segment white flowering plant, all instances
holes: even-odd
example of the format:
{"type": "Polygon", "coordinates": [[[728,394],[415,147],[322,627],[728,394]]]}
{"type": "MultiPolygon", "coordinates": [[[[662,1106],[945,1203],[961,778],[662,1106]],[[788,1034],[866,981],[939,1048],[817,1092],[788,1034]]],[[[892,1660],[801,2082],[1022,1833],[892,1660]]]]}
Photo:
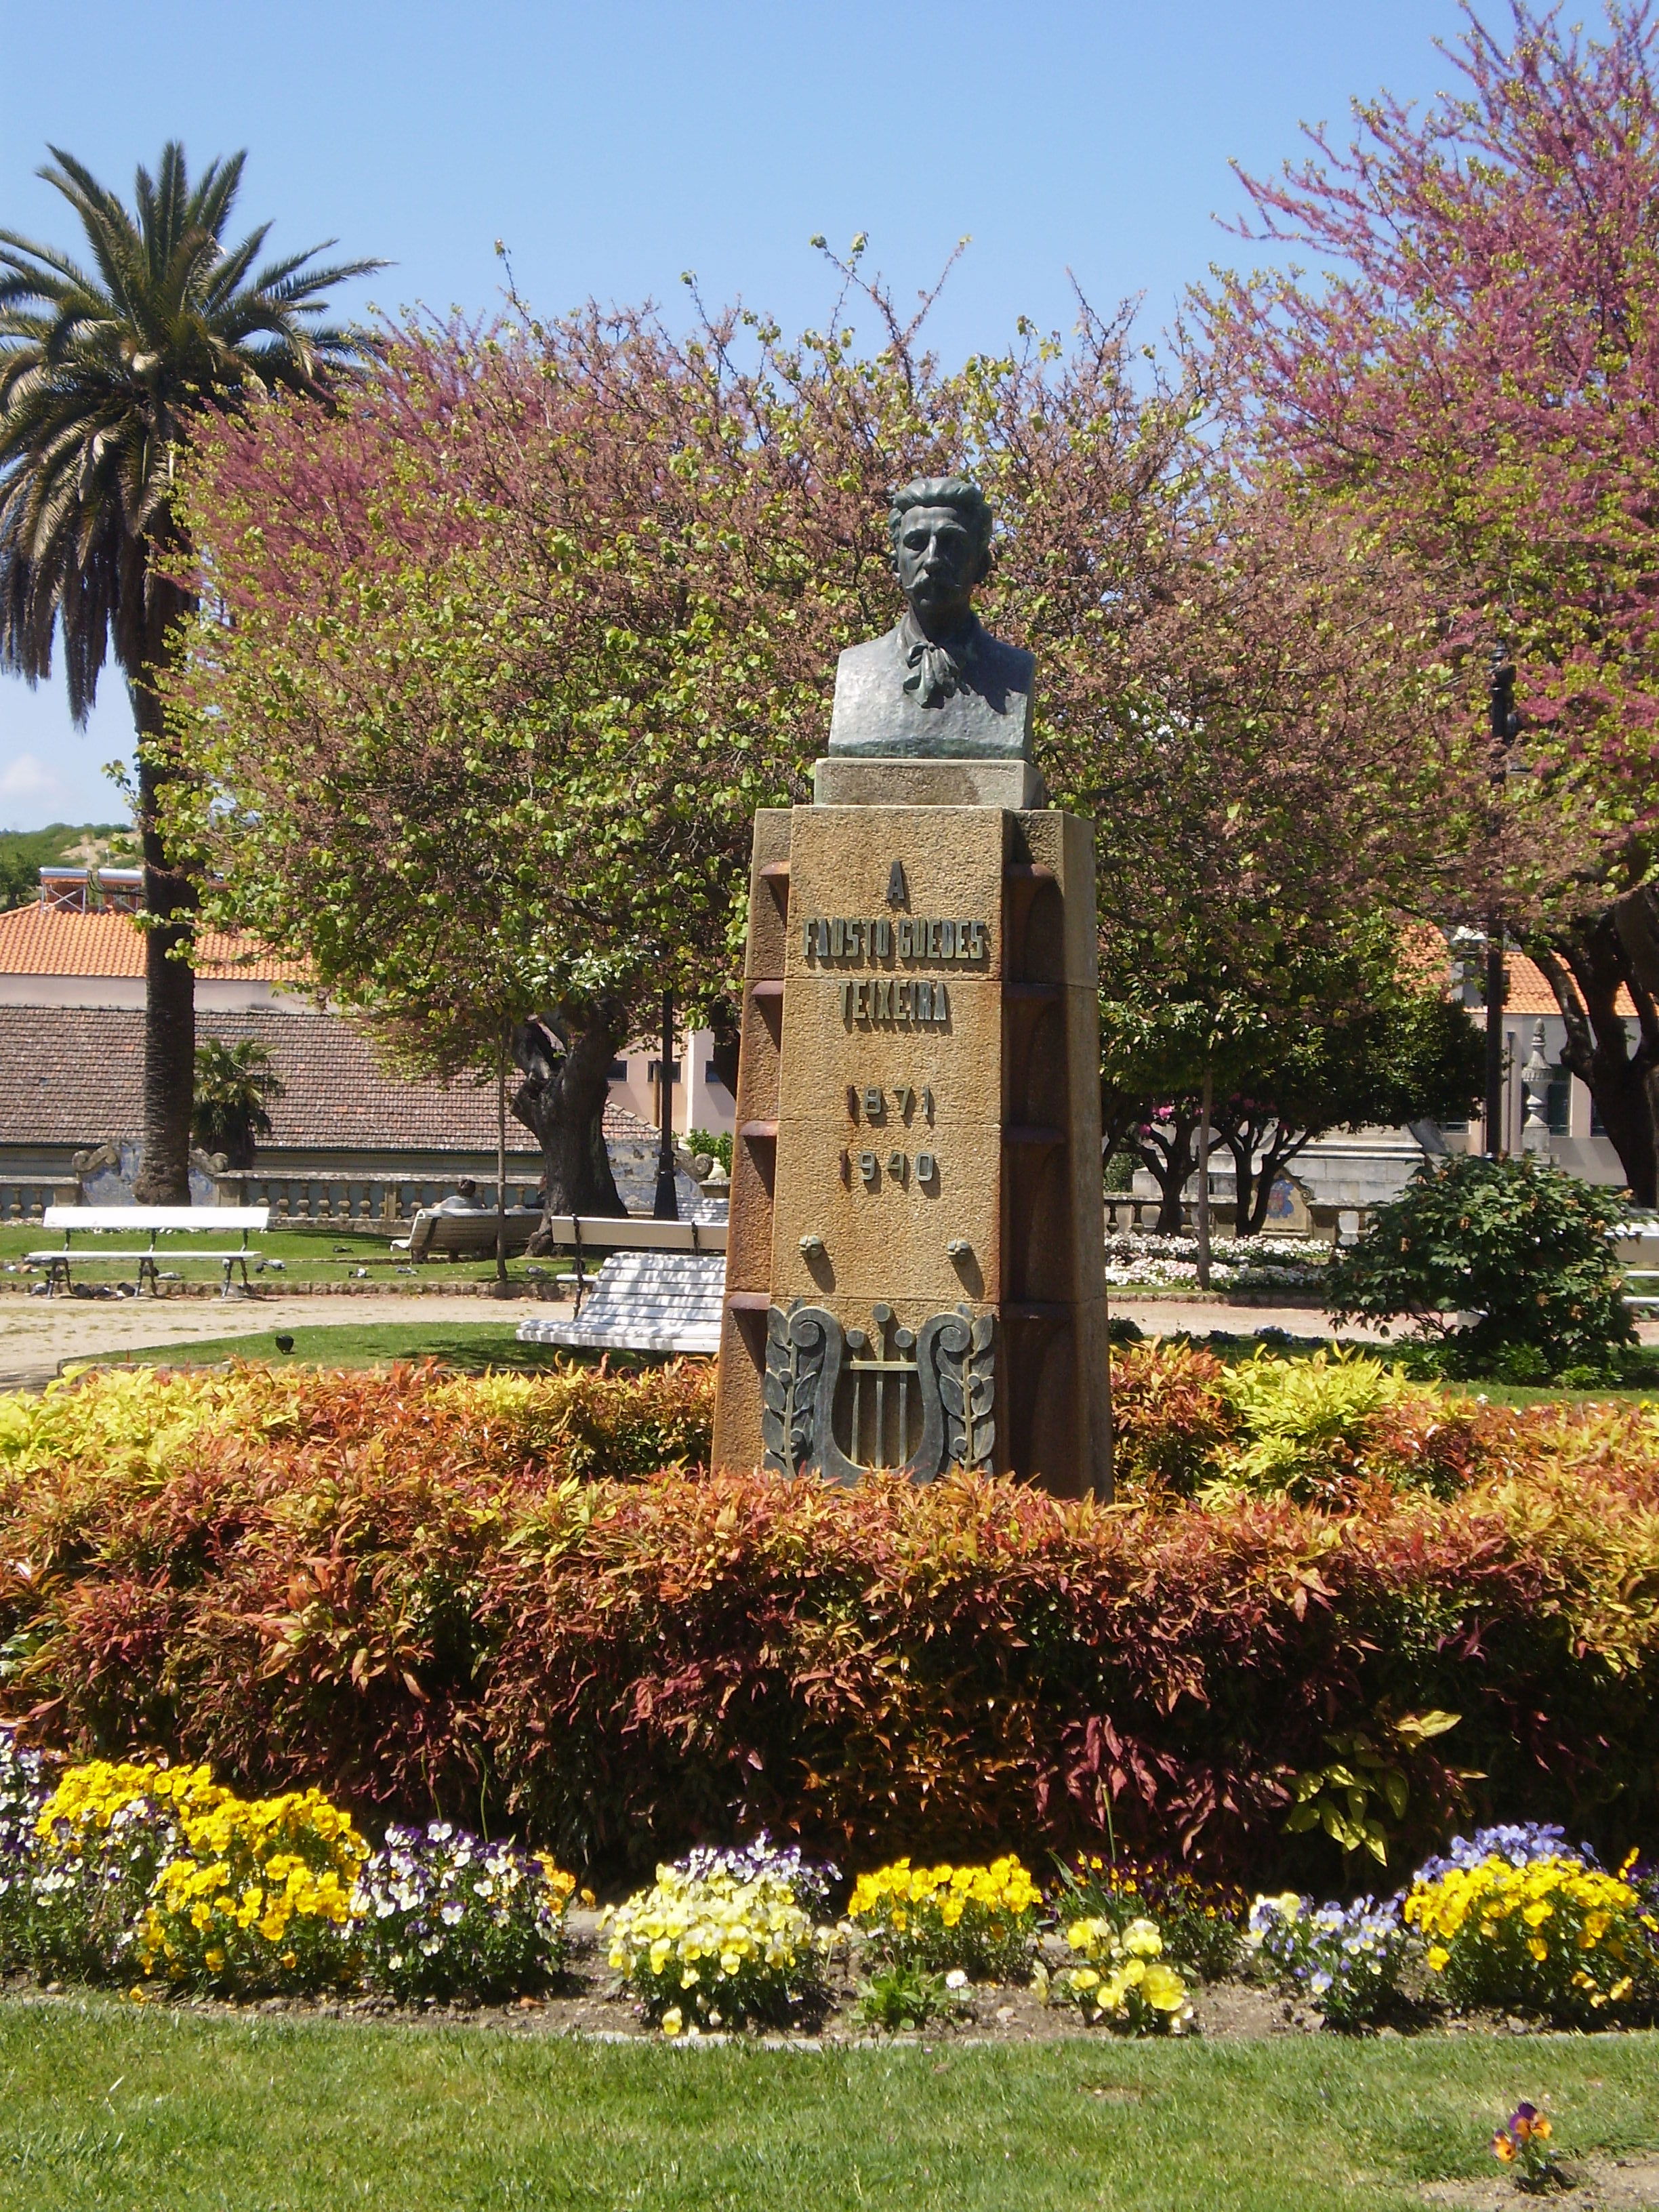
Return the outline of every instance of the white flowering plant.
{"type": "Polygon", "coordinates": [[[1397,1897],[1380,1902],[1366,1895],[1347,1905],[1317,1905],[1295,1893],[1256,1897],[1249,1918],[1247,1941],[1265,1967],[1281,1985],[1305,1997],[1332,2027],[1358,2028],[1372,2025],[1400,2000],[1401,1972],[1415,1948],[1397,1897]]]}
{"type": "Polygon", "coordinates": [[[757,2022],[787,2026],[823,2001],[825,1966],[837,1935],[834,1928],[818,1923],[806,1900],[817,1905],[828,1888],[828,1875],[801,1866],[793,1854],[771,1853],[763,1840],[748,1854],[701,1851],[676,1864],[659,1866],[655,1885],[603,1913],[600,1924],[609,1938],[609,1962],[649,2019],[670,2036],[757,2022]]]}
{"type": "Polygon", "coordinates": [[[34,1910],[33,1884],[38,1843],[36,1824],[49,1790],[40,1754],[18,1743],[13,1730],[0,1724],[0,1971],[28,1962],[32,1945],[28,1930],[34,1910]]]}
{"type": "Polygon", "coordinates": [[[139,1763],[95,1760],[68,1770],[40,1806],[27,1843],[18,1854],[9,1914],[16,1954],[38,1974],[95,1980],[123,1976],[138,1964],[151,1892],[161,1871],[185,1854],[186,1820],[216,1806],[225,1796],[204,1767],[164,1767],[139,1763]]]}
{"type": "Polygon", "coordinates": [[[438,1821],[422,1831],[394,1825],[359,1875],[350,1901],[368,1986],[404,2002],[462,1996],[487,2002],[544,1988],[559,1974],[566,1955],[565,1914],[576,1884],[548,1855],[530,1853],[507,1842],[489,1842],[447,1821],[438,1821]]]}
{"type": "MultiPolygon", "coordinates": [[[[1214,1289],[1243,1288],[1316,1289],[1323,1284],[1329,1263],[1330,1247],[1322,1240],[1257,1236],[1247,1238],[1218,1237],[1212,1241],[1211,1285],[1214,1289]]],[[[1176,1288],[1196,1285],[1198,1244],[1194,1236],[1161,1236],[1139,1231],[1115,1231],[1106,1237],[1106,1280],[1109,1287],[1176,1288]]]]}
{"type": "Polygon", "coordinates": [[[1065,1934],[1074,1962],[1049,1976],[1046,1990],[1050,2001],[1075,2007],[1090,2026],[1102,2023],[1131,2035],[1180,2034],[1188,2028],[1194,2014],[1183,1978],[1164,1957],[1162,1933],[1152,1920],[1136,1917],[1120,1928],[1111,1918],[1091,1915],[1071,1923],[1065,1934]]]}

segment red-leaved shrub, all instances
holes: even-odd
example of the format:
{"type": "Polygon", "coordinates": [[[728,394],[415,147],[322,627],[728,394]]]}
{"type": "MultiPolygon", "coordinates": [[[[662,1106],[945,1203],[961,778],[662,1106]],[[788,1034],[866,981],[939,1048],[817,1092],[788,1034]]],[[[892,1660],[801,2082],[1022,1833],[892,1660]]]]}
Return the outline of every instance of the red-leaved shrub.
{"type": "MultiPolygon", "coordinates": [[[[369,1819],[445,1813],[526,1835],[591,1867],[632,1863],[763,1823],[865,1864],[884,1854],[1061,1849],[1099,1837],[1109,1799],[1119,1842],[1245,1879],[1333,1879],[1334,1847],[1281,1833],[1292,1775],[1329,1761],[1324,1734],[1437,1706],[1464,1717],[1419,1758],[1392,1865],[1442,1833],[1462,1787],[1482,1817],[1563,1819],[1611,1850],[1659,1829],[1659,1435],[1643,1411],[1455,1414],[1474,1477],[1450,1499],[1360,1480],[1346,1511],[1246,1496],[1068,1506],[1006,1482],[871,1480],[855,1491],[760,1475],[582,1479],[623,1383],[471,1385],[406,1370],[385,1376],[210,1378],[205,1413],[178,1378],[141,1448],[114,1449],[117,1381],[0,1426],[0,1646],[6,1705],[44,1740],[79,1753],[154,1750],[202,1760],[247,1791],[316,1783],[369,1819]]],[[[706,1380],[673,1370],[633,1382],[652,1421],[692,1433],[706,1380]]]]}

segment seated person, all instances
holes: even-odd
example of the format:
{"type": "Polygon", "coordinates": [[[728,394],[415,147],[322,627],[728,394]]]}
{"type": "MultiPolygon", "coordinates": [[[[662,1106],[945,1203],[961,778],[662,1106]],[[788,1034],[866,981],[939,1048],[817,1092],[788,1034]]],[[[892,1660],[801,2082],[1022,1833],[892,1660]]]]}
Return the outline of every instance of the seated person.
{"type": "Polygon", "coordinates": [[[473,1178],[464,1176],[459,1179],[455,1194],[444,1199],[430,1210],[435,1212],[449,1214],[489,1211],[479,1198],[477,1182],[473,1178]]]}

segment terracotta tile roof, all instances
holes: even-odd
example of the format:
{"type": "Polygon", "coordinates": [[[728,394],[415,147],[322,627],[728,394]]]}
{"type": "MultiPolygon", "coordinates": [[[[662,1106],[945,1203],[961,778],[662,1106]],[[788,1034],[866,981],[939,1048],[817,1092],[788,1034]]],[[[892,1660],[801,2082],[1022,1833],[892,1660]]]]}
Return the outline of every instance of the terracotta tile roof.
{"type": "MultiPolygon", "coordinates": [[[[1560,1011],[1555,995],[1541,969],[1531,958],[1514,951],[1506,955],[1507,983],[1505,1012],[1519,1017],[1558,1016],[1560,1011]]],[[[1448,975],[1450,955],[1443,935],[1431,924],[1411,925],[1401,935],[1402,967],[1410,976],[1437,976],[1443,983],[1448,975]]],[[[1633,1018],[1636,1010],[1627,990],[1621,988],[1617,1002],[1618,1013],[1633,1018]]],[[[1480,1018],[1480,1008],[1472,1010],[1480,1018]]],[[[1476,957],[1484,963],[1484,952],[1476,957]]]]}
{"type": "MultiPolygon", "coordinates": [[[[496,1141],[493,1085],[408,1080],[386,1073],[366,1038],[343,1018],[322,1011],[272,1009],[247,1012],[198,1012],[198,1035],[233,1042],[254,1036],[267,1046],[286,1094],[272,1105],[272,1148],[489,1152],[496,1141]]],[[[0,1006],[0,1145],[88,1146],[108,1140],[137,1140],[140,1132],[143,1010],[0,1006]]],[[[507,1143],[515,1155],[536,1150],[529,1133],[510,1121],[507,1143]]]]}
{"type": "Polygon", "coordinates": [[[608,1101],[605,1106],[603,1122],[603,1133],[607,1140],[617,1139],[656,1144],[659,1140],[659,1133],[655,1127],[642,1121],[628,1109],[608,1101]]]}
{"type": "MultiPolygon", "coordinates": [[[[0,913],[0,975],[67,975],[121,978],[141,977],[145,970],[143,933],[130,916],[112,911],[76,912],[38,902],[0,913]]],[[[250,937],[210,931],[202,937],[197,971],[214,978],[240,977],[269,981],[304,981],[305,963],[272,956],[250,937]]]]}
{"type": "MultiPolygon", "coordinates": [[[[1504,1012],[1516,1016],[1559,1015],[1559,1007],[1553,991],[1540,968],[1531,958],[1512,951],[1507,957],[1508,989],[1504,1012]]],[[[1633,1018],[1637,1011],[1627,990],[1621,986],[1616,1002],[1616,1011],[1622,1016],[1633,1018]]]]}

